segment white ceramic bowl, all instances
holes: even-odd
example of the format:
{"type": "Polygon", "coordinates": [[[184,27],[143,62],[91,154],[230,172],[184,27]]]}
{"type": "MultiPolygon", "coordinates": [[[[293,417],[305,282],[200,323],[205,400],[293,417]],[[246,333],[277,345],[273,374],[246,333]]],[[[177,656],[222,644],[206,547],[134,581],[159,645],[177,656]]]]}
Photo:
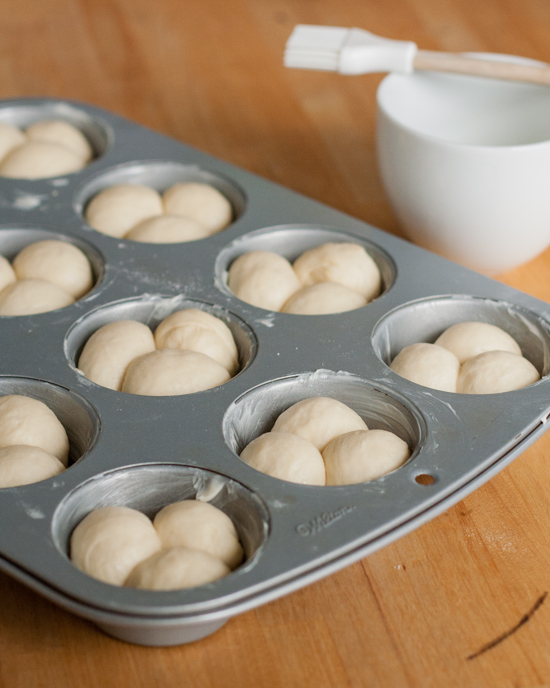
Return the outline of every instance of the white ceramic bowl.
{"type": "MultiPolygon", "coordinates": [[[[377,147],[381,176],[391,204],[407,235],[418,244],[473,269],[489,274],[505,271],[534,257],[550,244],[550,87],[482,78],[426,72],[418,72],[411,75],[390,74],[382,82],[378,91],[377,147]]],[[[522,60],[518,58],[491,55],[493,59],[522,60]]]]}

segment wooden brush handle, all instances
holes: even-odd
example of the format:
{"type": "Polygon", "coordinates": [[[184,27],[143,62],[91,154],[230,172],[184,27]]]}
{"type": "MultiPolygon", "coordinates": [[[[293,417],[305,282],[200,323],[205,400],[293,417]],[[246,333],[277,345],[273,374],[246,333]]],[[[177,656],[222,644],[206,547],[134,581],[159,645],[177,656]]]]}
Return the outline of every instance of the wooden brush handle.
{"type": "Polygon", "coordinates": [[[414,57],[413,66],[415,70],[421,70],[447,72],[486,77],[550,85],[550,66],[544,66],[540,67],[509,62],[494,61],[464,56],[459,54],[419,50],[414,57]]]}

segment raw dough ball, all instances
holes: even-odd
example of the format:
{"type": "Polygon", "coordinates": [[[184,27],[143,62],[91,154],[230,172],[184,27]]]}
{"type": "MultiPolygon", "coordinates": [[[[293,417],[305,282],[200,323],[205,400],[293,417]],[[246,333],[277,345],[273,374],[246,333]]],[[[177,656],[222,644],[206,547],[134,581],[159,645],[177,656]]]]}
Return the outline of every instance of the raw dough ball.
{"type": "Polygon", "coordinates": [[[6,287],[7,285],[15,282],[17,278],[12,266],[8,260],[4,257],[0,255],[0,291],[6,287]]]}
{"type": "Polygon", "coordinates": [[[168,348],[194,351],[208,355],[223,366],[232,376],[237,372],[239,364],[238,355],[238,350],[231,332],[225,323],[218,318],[198,309],[190,308],[173,313],[162,321],[155,330],[155,342],[158,349],[168,348]]]}
{"type": "Polygon", "coordinates": [[[322,454],[326,466],[327,478],[327,485],[344,485],[364,482],[378,478],[394,470],[403,464],[410,456],[409,448],[406,442],[393,433],[383,430],[360,430],[341,435],[330,442],[325,448],[322,454]]]}
{"type": "Polygon", "coordinates": [[[233,212],[230,202],[216,189],[208,184],[191,182],[192,183],[179,183],[166,190],[163,196],[165,212],[170,214],[191,217],[205,227],[209,234],[217,233],[231,223],[233,212]]]}
{"type": "Polygon", "coordinates": [[[0,176],[13,178],[36,179],[59,176],[75,172],[83,168],[85,164],[81,157],[65,147],[42,141],[28,141],[21,146],[12,150],[0,163],[0,176]]]}
{"type": "Polygon", "coordinates": [[[135,567],[125,582],[126,586],[140,589],[159,590],[172,590],[196,587],[213,582],[229,574],[230,570],[222,561],[206,552],[183,547],[160,551],[139,564],[135,567]]]}
{"type": "Polygon", "coordinates": [[[65,121],[61,120],[39,121],[24,130],[29,140],[47,142],[61,146],[68,149],[80,157],[84,163],[88,162],[93,156],[93,151],[88,141],[79,129],[65,121]]]}
{"type": "Polygon", "coordinates": [[[55,240],[45,240],[29,245],[19,252],[13,262],[13,267],[19,280],[36,278],[48,281],[60,287],[76,299],[78,299],[88,292],[93,287],[93,278],[91,266],[85,254],[78,248],[71,243],[55,240]]]}
{"type": "Polygon", "coordinates": [[[95,229],[105,234],[118,238],[122,238],[137,224],[147,219],[163,213],[162,200],[158,192],[148,186],[128,184],[124,185],[115,185],[105,189],[96,195],[89,203],[86,209],[85,216],[88,223],[95,229]]]}
{"type": "Polygon", "coordinates": [[[272,429],[274,431],[290,433],[297,435],[307,440],[322,452],[327,444],[337,436],[356,430],[367,430],[367,425],[356,412],[341,402],[331,398],[323,397],[313,397],[298,402],[287,409],[279,416],[272,429]]]}
{"type": "Polygon", "coordinates": [[[281,310],[286,313],[305,315],[318,315],[344,312],[356,309],[366,305],[367,301],[363,296],[342,285],[330,282],[321,282],[300,290],[290,297],[281,310]]]}
{"type": "Polygon", "coordinates": [[[21,395],[7,395],[0,397],[0,448],[15,445],[28,445],[40,448],[58,458],[64,466],[68,466],[69,442],[65,429],[51,409],[39,400],[21,395]]]}
{"type": "Polygon", "coordinates": [[[129,365],[122,385],[122,391],[126,393],[154,396],[167,396],[188,394],[214,388],[228,381],[231,377],[226,369],[207,355],[192,351],[184,351],[173,349],[161,349],[138,357],[129,365]]]}
{"type": "Polygon", "coordinates": [[[460,365],[458,360],[453,353],[435,344],[423,343],[417,343],[406,347],[395,357],[390,367],[397,374],[420,385],[442,391],[457,392],[457,378],[460,365]]]}
{"type": "Polygon", "coordinates": [[[130,363],[138,357],[155,350],[155,344],[152,332],[149,327],[140,322],[129,320],[124,320],[107,324],[96,331],[87,341],[79,358],[78,367],[88,379],[104,387],[115,390],[120,390],[125,373],[130,363]]]}
{"type": "Polygon", "coordinates": [[[506,392],[526,387],[540,379],[537,369],[525,358],[517,354],[504,351],[489,351],[469,359],[461,366],[457,386],[457,392],[465,394],[489,394],[506,392]]]}
{"type": "Polygon", "coordinates": [[[136,225],[126,234],[124,238],[130,240],[147,243],[178,243],[198,240],[204,238],[209,235],[208,231],[200,224],[191,218],[167,214],[153,217],[145,220],[136,225]]]}
{"type": "Polygon", "coordinates": [[[171,504],[160,510],[154,518],[153,522],[164,548],[183,547],[204,551],[221,560],[232,570],[241,563],[243,558],[243,551],[237,531],[231,519],[221,510],[208,503],[190,499],[171,504]]]}
{"type": "Polygon", "coordinates": [[[3,289],[0,293],[0,316],[16,316],[29,315],[47,312],[59,309],[74,303],[74,298],[60,287],[48,281],[40,279],[27,279],[14,282],[3,289]]]}
{"type": "Polygon", "coordinates": [[[301,285],[291,265],[284,257],[272,252],[262,251],[253,251],[242,255],[233,262],[228,272],[228,285],[233,294],[238,298],[252,305],[269,310],[280,311],[283,306],[290,296],[300,289],[301,285]]]}
{"type": "Polygon", "coordinates": [[[326,485],[325,466],[320,452],[308,441],[297,435],[286,432],[275,432],[271,431],[258,437],[245,447],[240,456],[242,460],[258,471],[279,479],[301,484],[316,485],[326,485]]]}
{"type": "Polygon", "coordinates": [[[303,286],[307,287],[322,282],[332,282],[340,284],[364,296],[366,300],[370,301],[379,295],[381,287],[381,277],[378,267],[372,258],[362,246],[351,243],[327,243],[309,250],[304,253],[294,262],[293,267],[303,286]]]}
{"type": "Polygon", "coordinates": [[[70,543],[70,555],[75,566],[89,575],[104,582],[116,585],[122,585],[134,567],[140,562],[161,549],[161,543],[150,519],[139,511],[125,507],[111,506],[97,509],[88,514],[73,530],[70,543]]]}
{"type": "Polygon", "coordinates": [[[175,312],[165,318],[157,327],[155,331],[155,339],[158,347],[162,341],[162,347],[168,341],[175,345],[179,343],[177,332],[170,332],[175,329],[184,328],[188,325],[202,329],[209,329],[214,331],[223,341],[227,347],[237,352],[235,342],[230,329],[221,319],[197,308],[187,308],[175,312]]]}
{"type": "Polygon", "coordinates": [[[0,122],[0,160],[4,158],[9,152],[15,148],[20,146],[26,142],[27,138],[21,130],[9,124],[0,122]]]}
{"type": "Polygon", "coordinates": [[[461,364],[470,358],[484,352],[497,350],[507,351],[521,355],[521,350],[518,344],[508,333],[493,325],[487,323],[474,321],[458,323],[450,327],[436,340],[435,344],[445,348],[455,354],[461,364]]]}
{"type": "Polygon", "coordinates": [[[65,470],[65,466],[56,457],[37,447],[26,445],[13,445],[0,449],[0,488],[10,487],[30,484],[41,481],[54,476],[65,470]]]}

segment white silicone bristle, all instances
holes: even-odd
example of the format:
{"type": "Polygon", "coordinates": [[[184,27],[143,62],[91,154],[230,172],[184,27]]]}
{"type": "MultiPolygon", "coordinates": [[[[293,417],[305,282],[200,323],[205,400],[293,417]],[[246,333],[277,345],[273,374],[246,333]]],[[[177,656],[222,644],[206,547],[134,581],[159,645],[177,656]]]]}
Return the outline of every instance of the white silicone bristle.
{"type": "Polygon", "coordinates": [[[411,73],[413,69],[413,59],[418,47],[412,42],[382,38],[362,29],[305,25],[297,25],[287,41],[283,63],[288,67],[329,71],[335,71],[341,74],[362,74],[376,72],[391,72],[411,73]]]}
{"type": "Polygon", "coordinates": [[[338,27],[334,27],[307,25],[297,25],[294,29],[286,44],[284,56],[284,65],[288,67],[337,71],[338,69],[340,52],[345,43],[349,33],[349,29],[338,27]]]}

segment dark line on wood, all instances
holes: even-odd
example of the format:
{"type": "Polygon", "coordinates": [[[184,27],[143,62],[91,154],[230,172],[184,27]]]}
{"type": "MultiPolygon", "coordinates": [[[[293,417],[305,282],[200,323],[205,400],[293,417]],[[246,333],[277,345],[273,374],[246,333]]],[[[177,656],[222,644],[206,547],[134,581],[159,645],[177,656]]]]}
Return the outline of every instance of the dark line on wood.
{"type": "Polygon", "coordinates": [[[498,645],[512,635],[530,620],[546,599],[548,592],[544,592],[537,600],[531,609],[523,616],[515,626],[492,641],[483,646],[476,652],[468,656],[467,659],[470,660],[474,659],[498,645]]]}
{"type": "Polygon", "coordinates": [[[410,686],[414,685],[412,679],[408,672],[407,664],[404,659],[391,632],[388,621],[376,594],[370,578],[365,568],[364,562],[361,562],[361,567],[366,578],[377,608],[380,614],[382,623],[387,633],[393,649],[401,665],[402,670],[410,686]]]}

